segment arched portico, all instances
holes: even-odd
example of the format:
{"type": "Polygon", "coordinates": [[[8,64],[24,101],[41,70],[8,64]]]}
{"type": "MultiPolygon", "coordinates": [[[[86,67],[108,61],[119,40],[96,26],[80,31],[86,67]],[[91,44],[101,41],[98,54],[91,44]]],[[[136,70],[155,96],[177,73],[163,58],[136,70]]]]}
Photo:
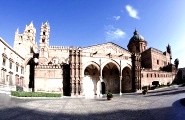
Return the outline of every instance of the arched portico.
{"type": "MultiPolygon", "coordinates": [[[[119,79],[120,75],[118,67],[115,63],[111,62],[107,63],[103,68],[102,71],[102,75],[103,81],[101,81],[105,83],[105,92],[108,92],[109,91],[113,93],[119,93],[120,91],[120,81],[119,79]]],[[[104,93],[104,91],[101,92],[104,93]]]]}
{"type": "Polygon", "coordinates": [[[99,89],[100,89],[98,85],[97,84],[99,80],[100,72],[98,67],[97,69],[97,65],[91,64],[87,66],[84,70],[83,85],[83,95],[85,95],[85,97],[92,98],[90,97],[94,97],[94,95],[98,94],[99,89]]]}
{"type": "Polygon", "coordinates": [[[122,93],[125,92],[131,92],[132,88],[132,83],[131,70],[129,67],[124,67],[122,71],[122,93]]]}

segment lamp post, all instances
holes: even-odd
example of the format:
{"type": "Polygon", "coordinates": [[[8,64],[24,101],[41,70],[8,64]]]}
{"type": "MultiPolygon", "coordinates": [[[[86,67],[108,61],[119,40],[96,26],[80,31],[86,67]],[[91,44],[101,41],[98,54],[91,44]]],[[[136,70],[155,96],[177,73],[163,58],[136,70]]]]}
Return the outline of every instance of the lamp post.
{"type": "Polygon", "coordinates": [[[33,53],[33,58],[31,59],[29,65],[30,63],[30,75],[29,80],[30,78],[29,84],[29,88],[32,88],[32,92],[35,92],[35,66],[38,65],[38,61],[39,53],[33,53]]]}

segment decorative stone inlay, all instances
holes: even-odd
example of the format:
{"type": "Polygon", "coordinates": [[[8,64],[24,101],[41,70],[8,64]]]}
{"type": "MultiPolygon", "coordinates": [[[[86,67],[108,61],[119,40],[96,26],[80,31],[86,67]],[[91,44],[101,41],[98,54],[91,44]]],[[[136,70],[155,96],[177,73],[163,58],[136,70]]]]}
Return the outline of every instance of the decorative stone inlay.
{"type": "Polygon", "coordinates": [[[83,52],[88,52],[93,54],[94,53],[100,53],[109,54],[110,53],[115,55],[116,53],[118,55],[126,53],[124,54],[130,54],[130,52],[129,52],[123,48],[115,44],[111,43],[106,43],[104,44],[94,46],[90,46],[90,47],[83,48],[83,52]]]}

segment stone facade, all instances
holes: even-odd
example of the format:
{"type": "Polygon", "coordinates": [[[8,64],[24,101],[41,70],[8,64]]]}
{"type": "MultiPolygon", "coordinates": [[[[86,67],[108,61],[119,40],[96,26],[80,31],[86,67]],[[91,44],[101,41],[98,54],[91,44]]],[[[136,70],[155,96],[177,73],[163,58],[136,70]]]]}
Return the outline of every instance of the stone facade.
{"type": "Polygon", "coordinates": [[[25,71],[24,66],[25,59],[21,56],[11,47],[1,38],[0,39],[0,56],[1,54],[0,61],[1,62],[0,65],[1,70],[0,77],[0,86],[8,87],[13,90],[17,89],[16,88],[15,86],[26,87],[26,84],[24,80],[24,73],[25,71]]]}
{"type": "MultiPolygon", "coordinates": [[[[1,39],[1,45],[2,57],[0,57],[1,62],[4,64],[4,59],[10,62],[14,66],[18,65],[22,72],[20,73],[13,69],[9,69],[8,66],[1,65],[1,84],[6,84],[11,85],[10,83],[11,79],[4,77],[11,73],[19,78],[25,78],[21,80],[21,85],[25,91],[28,91],[31,84],[34,84],[35,91],[58,92],[71,96],[82,96],[91,97],[95,95],[99,95],[104,94],[110,91],[115,94],[140,90],[143,86],[147,85],[151,85],[153,81],[158,81],[162,84],[167,84],[168,82],[172,82],[173,77],[172,71],[168,72],[160,70],[160,69],[171,63],[171,52],[167,51],[163,52],[153,48],[147,48],[147,43],[141,35],[136,31],[135,31],[133,36],[130,40],[128,46],[128,50],[116,44],[111,42],[85,47],[77,47],[55,46],[50,46],[49,43],[50,27],[48,22],[41,25],[39,45],[35,42],[36,30],[32,22],[27,26],[21,35],[17,29],[15,34],[14,49],[11,48],[6,42],[1,39]],[[38,57],[39,64],[35,66],[33,63],[33,57],[37,51],[39,54],[39,59],[38,57]],[[30,82],[34,80],[35,83],[30,82]]],[[[13,85],[19,85],[14,83],[17,80],[13,80],[13,85]]]]}

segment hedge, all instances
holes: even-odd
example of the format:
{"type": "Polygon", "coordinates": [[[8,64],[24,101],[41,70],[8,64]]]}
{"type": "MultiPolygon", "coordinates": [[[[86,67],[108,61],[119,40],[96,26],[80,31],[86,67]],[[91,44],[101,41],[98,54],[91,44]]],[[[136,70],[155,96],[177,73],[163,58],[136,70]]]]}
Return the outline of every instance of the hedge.
{"type": "Polygon", "coordinates": [[[37,92],[31,92],[17,91],[11,91],[11,95],[13,96],[22,97],[61,97],[61,94],[57,93],[51,93],[37,92]]]}

